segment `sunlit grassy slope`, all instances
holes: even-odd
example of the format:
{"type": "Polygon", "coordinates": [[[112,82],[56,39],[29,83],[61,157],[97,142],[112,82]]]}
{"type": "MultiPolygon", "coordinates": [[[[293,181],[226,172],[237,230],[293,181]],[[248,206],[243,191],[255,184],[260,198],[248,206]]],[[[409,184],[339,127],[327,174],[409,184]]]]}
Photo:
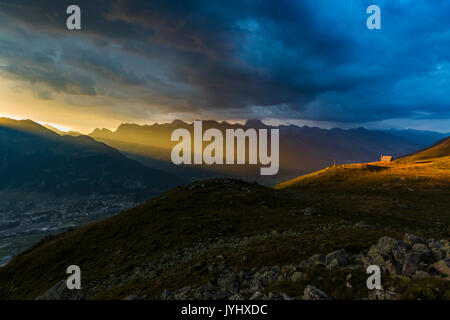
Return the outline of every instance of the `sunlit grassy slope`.
{"type": "Polygon", "coordinates": [[[445,157],[450,155],[450,137],[446,137],[448,138],[443,139],[432,146],[431,147],[415,153],[398,159],[397,162],[403,163],[407,163],[412,161],[425,160],[431,160],[435,158],[445,157]]]}
{"type": "Polygon", "coordinates": [[[379,192],[386,193],[390,191],[410,193],[428,191],[426,192],[438,191],[442,191],[449,186],[450,180],[450,156],[435,158],[423,160],[386,163],[376,163],[340,165],[328,168],[278,184],[275,189],[292,189],[314,191],[312,190],[321,191],[351,192],[357,194],[364,192],[379,192]]]}
{"type": "Polygon", "coordinates": [[[393,227],[399,225],[420,228],[427,228],[430,233],[436,231],[430,226],[441,227],[446,237],[450,236],[450,154],[447,139],[437,145],[408,157],[401,158],[390,163],[374,162],[376,163],[341,165],[327,168],[277,185],[276,189],[290,190],[309,195],[323,206],[335,212],[352,211],[363,216],[365,220],[373,222],[383,220],[393,227]]]}
{"type": "Polygon", "coordinates": [[[442,191],[449,187],[450,179],[450,140],[448,137],[435,146],[409,156],[403,157],[389,163],[378,162],[363,164],[359,164],[339,165],[331,167],[278,184],[275,188],[277,189],[322,190],[331,190],[347,192],[351,191],[355,193],[368,192],[382,192],[386,193],[389,191],[397,192],[408,191],[412,193],[422,191],[432,192],[433,190],[442,191]],[[413,190],[414,185],[417,190],[413,190]]]}

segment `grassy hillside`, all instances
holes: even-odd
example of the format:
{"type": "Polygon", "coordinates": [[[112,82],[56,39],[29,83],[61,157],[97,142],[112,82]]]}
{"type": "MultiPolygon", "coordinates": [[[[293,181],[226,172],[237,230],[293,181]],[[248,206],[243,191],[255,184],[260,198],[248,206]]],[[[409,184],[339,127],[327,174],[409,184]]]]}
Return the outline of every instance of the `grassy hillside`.
{"type": "MultiPolygon", "coordinates": [[[[428,239],[439,239],[426,242],[433,249],[434,261],[450,256],[450,216],[446,200],[450,195],[450,156],[421,162],[381,164],[377,163],[333,167],[278,185],[275,189],[236,180],[216,179],[198,182],[174,189],[144,204],[101,222],[91,224],[46,240],[15,258],[0,270],[0,299],[31,298],[103,299],[145,298],[154,299],[218,299],[279,297],[304,298],[311,285],[319,288],[335,299],[363,299],[375,294],[367,291],[365,270],[358,264],[388,242],[394,243],[392,238],[379,238],[389,236],[401,240],[406,232],[428,239]],[[83,289],[76,292],[63,291],[65,271],[70,264],[78,264],[82,269],[83,289]],[[326,262],[319,262],[321,255],[326,255],[326,262]]],[[[408,270],[400,270],[400,274],[391,268],[383,274],[384,291],[375,293],[387,298],[406,299],[450,299],[450,283],[444,276],[432,275],[435,270],[431,266],[420,264],[428,272],[405,276],[408,270]]],[[[411,248],[407,243],[413,236],[408,236],[391,248],[411,248]]]]}
{"type": "MultiPolygon", "coordinates": [[[[450,153],[447,147],[448,139],[442,143],[413,156],[399,159],[390,163],[374,162],[376,163],[343,165],[331,167],[279,184],[275,188],[279,190],[290,190],[309,195],[329,208],[336,211],[349,210],[364,214],[367,221],[378,221],[381,217],[392,226],[400,225],[420,228],[430,224],[442,228],[444,237],[450,236],[450,213],[447,202],[442,200],[450,198],[450,153]],[[440,157],[428,158],[436,155],[440,157]]],[[[430,227],[430,233],[437,231],[430,227]]]]}
{"type": "Polygon", "coordinates": [[[415,153],[411,155],[400,158],[397,162],[404,163],[421,160],[431,159],[443,157],[450,155],[450,137],[446,137],[448,138],[443,139],[432,146],[421,151],[415,153]]]}

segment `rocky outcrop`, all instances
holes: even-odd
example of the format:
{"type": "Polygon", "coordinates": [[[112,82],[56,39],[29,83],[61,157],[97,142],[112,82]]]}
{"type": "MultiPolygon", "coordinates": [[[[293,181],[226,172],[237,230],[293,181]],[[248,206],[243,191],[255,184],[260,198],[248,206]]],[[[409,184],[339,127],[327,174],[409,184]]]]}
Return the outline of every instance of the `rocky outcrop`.
{"type": "MultiPolygon", "coordinates": [[[[272,293],[270,288],[276,283],[287,282],[298,285],[301,289],[296,298],[311,300],[333,299],[319,288],[313,286],[307,272],[318,265],[332,273],[343,268],[365,270],[370,265],[378,265],[383,272],[395,277],[407,277],[413,279],[435,278],[442,279],[450,279],[450,245],[448,240],[424,240],[412,234],[408,234],[401,240],[390,237],[382,237],[367,251],[352,254],[342,249],[333,251],[325,255],[318,253],[298,263],[281,266],[266,266],[249,270],[240,270],[226,264],[225,259],[222,255],[217,255],[215,261],[208,264],[201,262],[191,267],[193,273],[202,268],[214,274],[215,279],[199,285],[182,287],[175,290],[164,290],[160,299],[189,299],[206,300],[217,299],[240,300],[245,299],[260,300],[271,299],[290,300],[294,298],[285,293],[272,293]]],[[[67,290],[64,280],[60,282],[38,299],[89,299],[99,291],[127,284],[132,281],[136,281],[153,279],[175,266],[187,263],[193,259],[210,252],[220,252],[227,249],[239,250],[251,245],[252,241],[267,240],[274,238],[297,236],[301,234],[294,231],[272,232],[245,238],[221,239],[199,243],[191,247],[163,255],[160,259],[150,261],[144,266],[136,266],[131,272],[88,283],[83,282],[83,290],[67,290]]],[[[393,288],[368,291],[368,299],[394,299],[398,296],[393,288]]],[[[125,299],[147,299],[146,295],[141,292],[128,294],[125,299]]],[[[350,275],[346,280],[346,288],[351,290],[350,275]]],[[[243,261],[247,260],[247,256],[243,256],[243,261]]]]}
{"type": "MultiPolygon", "coordinates": [[[[326,255],[316,254],[302,261],[298,265],[294,264],[283,266],[271,266],[248,272],[244,271],[235,272],[222,265],[222,273],[218,278],[216,283],[210,282],[198,287],[185,287],[173,292],[165,291],[160,298],[165,299],[242,299],[246,297],[255,300],[278,299],[292,299],[283,293],[277,295],[271,292],[266,292],[267,288],[278,281],[298,282],[307,280],[306,271],[315,266],[322,266],[331,271],[345,268],[366,270],[367,266],[376,264],[385,272],[393,276],[408,277],[412,279],[420,279],[433,277],[444,278],[449,276],[450,270],[450,259],[444,257],[449,255],[449,243],[445,240],[436,241],[432,240],[426,241],[415,235],[407,234],[402,241],[391,237],[381,237],[377,243],[370,248],[367,253],[351,254],[342,249],[333,251],[326,255]],[[439,254],[434,253],[434,248],[439,254]],[[446,259],[439,261],[442,257],[446,259]]],[[[307,300],[333,299],[319,289],[311,285],[306,285],[301,298],[307,300]]],[[[397,294],[393,288],[368,291],[368,299],[389,300],[397,298],[397,294]]],[[[347,289],[352,287],[347,281],[347,289]]]]}
{"type": "Polygon", "coordinates": [[[423,278],[425,274],[446,275],[445,270],[445,262],[442,262],[438,265],[434,264],[440,260],[450,257],[450,246],[447,240],[436,241],[433,239],[426,241],[414,235],[406,234],[403,240],[398,240],[391,237],[384,237],[380,238],[377,244],[372,246],[369,250],[364,264],[375,264],[380,266],[384,272],[394,275],[399,275],[407,277],[421,277],[423,278]],[[438,271],[443,269],[444,272],[438,271]]]}

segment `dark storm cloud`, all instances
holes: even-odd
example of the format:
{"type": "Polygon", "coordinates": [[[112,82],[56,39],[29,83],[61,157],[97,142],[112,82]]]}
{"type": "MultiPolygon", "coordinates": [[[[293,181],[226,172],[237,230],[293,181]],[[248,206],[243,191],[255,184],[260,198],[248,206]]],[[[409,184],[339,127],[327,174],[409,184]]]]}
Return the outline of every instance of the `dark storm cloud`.
{"type": "Polygon", "coordinates": [[[42,97],[52,98],[48,90],[73,95],[83,95],[114,98],[118,106],[131,100],[130,113],[180,112],[234,118],[242,116],[289,118],[360,123],[395,118],[444,119],[449,117],[450,85],[450,3],[444,0],[341,1],[142,1],[15,1],[8,0],[0,2],[0,58],[7,62],[1,65],[1,74],[41,86],[42,97]],[[82,31],[70,32],[65,29],[66,7],[75,3],[82,8],[82,31]],[[366,29],[366,7],[371,4],[379,4],[382,9],[382,29],[374,31],[366,29]]]}

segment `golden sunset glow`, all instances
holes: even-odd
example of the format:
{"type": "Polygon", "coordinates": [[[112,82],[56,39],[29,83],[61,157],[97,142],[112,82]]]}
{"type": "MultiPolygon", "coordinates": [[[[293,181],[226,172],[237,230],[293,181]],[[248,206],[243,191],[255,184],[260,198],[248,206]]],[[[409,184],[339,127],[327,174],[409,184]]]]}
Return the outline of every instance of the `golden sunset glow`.
{"type": "Polygon", "coordinates": [[[11,80],[0,78],[0,95],[2,98],[0,102],[0,117],[7,117],[17,119],[31,119],[37,122],[50,124],[68,130],[75,130],[84,133],[89,133],[95,127],[116,128],[122,121],[113,117],[105,112],[98,112],[98,109],[78,107],[73,106],[56,99],[48,100],[40,99],[34,95],[32,91],[11,80]]]}

